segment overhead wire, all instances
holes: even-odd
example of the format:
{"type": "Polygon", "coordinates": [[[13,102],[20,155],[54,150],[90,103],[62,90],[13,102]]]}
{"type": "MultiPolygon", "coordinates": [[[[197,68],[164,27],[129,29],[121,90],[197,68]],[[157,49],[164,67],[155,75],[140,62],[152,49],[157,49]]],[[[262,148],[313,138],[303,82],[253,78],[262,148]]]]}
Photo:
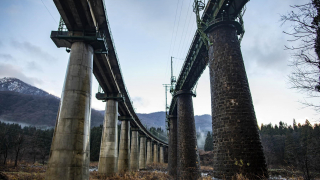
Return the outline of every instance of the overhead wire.
{"type": "Polygon", "coordinates": [[[46,5],[44,4],[43,0],[41,0],[42,3],[45,7],[47,11],[48,11],[52,18],[56,23],[57,25],[58,23],[50,12],[46,5]]]}
{"type": "Polygon", "coordinates": [[[196,23],[194,23],[192,27],[191,25],[191,30],[189,32],[188,39],[187,37],[187,42],[185,46],[184,51],[182,52],[184,56],[187,56],[187,54],[189,50],[189,48],[192,43],[192,41],[194,37],[194,35],[197,29],[196,23]]]}
{"type": "Polygon", "coordinates": [[[178,57],[180,57],[180,52],[179,54],[181,47],[181,45],[183,37],[187,36],[186,35],[185,31],[186,27],[185,29],[186,25],[186,23],[188,19],[189,15],[188,17],[189,13],[190,7],[192,4],[192,0],[191,0],[188,7],[187,13],[184,24],[181,37],[180,40],[180,41],[177,53],[178,53],[178,57]]]}
{"type": "MultiPolygon", "coordinates": [[[[178,72],[179,68],[181,69],[185,59],[188,51],[193,39],[193,36],[196,30],[196,25],[195,20],[193,24],[192,21],[195,18],[192,18],[192,12],[190,15],[190,6],[192,6],[192,4],[193,0],[190,0],[189,7],[188,5],[188,10],[186,13],[186,18],[184,19],[184,23],[183,28],[179,26],[181,21],[182,23],[181,17],[183,6],[183,1],[179,3],[180,0],[178,0],[175,16],[174,26],[171,38],[169,53],[169,60],[171,55],[172,56],[177,60],[183,60],[181,61],[173,61],[173,66],[174,74],[177,74],[178,77],[180,73],[180,71],[178,72]],[[181,32],[181,36],[177,37],[179,32],[181,32]],[[178,12],[179,13],[178,19],[177,16],[178,12]],[[177,11],[179,11],[179,5],[180,7],[180,12],[177,11]]],[[[171,60],[167,61],[167,67],[170,61],[171,60]]],[[[167,76],[167,72],[168,68],[166,70],[166,78],[167,76]]]]}
{"type": "MultiPolygon", "coordinates": [[[[184,51],[189,49],[190,45],[191,44],[186,43],[186,40],[189,40],[187,39],[191,37],[189,36],[193,37],[193,33],[195,33],[189,29],[193,26],[190,26],[194,16],[192,16],[192,13],[191,16],[189,18],[189,22],[187,27],[186,36],[184,37],[183,44],[183,48],[182,46],[180,53],[179,51],[180,57],[184,57],[184,59],[186,55],[184,56],[184,51]]],[[[190,0],[192,1],[194,0],[190,0]]]]}
{"type": "MultiPolygon", "coordinates": [[[[196,22],[192,15],[192,12],[189,16],[190,11],[190,7],[193,1],[194,0],[191,0],[189,5],[187,15],[186,17],[184,26],[180,40],[178,51],[174,53],[177,53],[176,57],[184,58],[182,59],[185,60],[186,57],[193,39],[195,33],[197,28],[196,26],[196,22]],[[186,24],[188,24],[186,29],[185,26],[186,24]],[[182,47],[181,45],[182,42],[182,47]],[[190,29],[191,27],[191,31],[190,29]],[[187,21],[188,20],[190,21],[187,21]],[[193,20],[195,21],[192,21],[193,20]]],[[[180,70],[182,68],[184,61],[183,62],[177,62],[174,67],[174,71],[179,73],[181,73],[177,71],[180,70]]]]}
{"type": "MultiPolygon", "coordinates": [[[[178,57],[175,59],[180,59],[184,57],[181,57],[179,52],[180,52],[182,40],[184,36],[185,34],[186,36],[185,30],[187,19],[188,21],[190,7],[192,3],[192,0],[191,0],[189,4],[185,20],[184,25],[182,29],[181,34],[179,37],[180,37],[180,41],[179,45],[176,50],[176,45],[175,47],[177,36],[178,31],[177,29],[174,43],[173,50],[172,54],[175,53],[175,57],[178,57]]],[[[177,76],[179,76],[179,74],[178,70],[181,69],[182,65],[183,62],[176,62],[174,68],[173,68],[175,73],[176,71],[177,76]]],[[[182,13],[183,3],[182,3],[179,17],[178,26],[179,28],[181,13],[182,13]]],[[[179,39],[178,40],[179,42],[179,39]]]]}
{"type": "Polygon", "coordinates": [[[173,43],[173,52],[170,54],[173,54],[175,49],[175,44],[176,40],[179,27],[181,14],[183,6],[183,2],[185,1],[182,1],[180,10],[180,14],[179,15],[177,29],[176,34],[174,39],[175,39],[173,43]]]}
{"type": "MultiPolygon", "coordinates": [[[[172,46],[172,43],[175,29],[176,21],[178,10],[180,0],[178,0],[176,8],[175,18],[174,23],[173,30],[171,38],[170,46],[169,50],[169,54],[168,58],[169,60],[170,59],[172,46]]],[[[170,63],[168,62],[170,62],[168,59],[167,63],[166,71],[165,76],[165,78],[167,78],[168,66],[170,63]]]]}

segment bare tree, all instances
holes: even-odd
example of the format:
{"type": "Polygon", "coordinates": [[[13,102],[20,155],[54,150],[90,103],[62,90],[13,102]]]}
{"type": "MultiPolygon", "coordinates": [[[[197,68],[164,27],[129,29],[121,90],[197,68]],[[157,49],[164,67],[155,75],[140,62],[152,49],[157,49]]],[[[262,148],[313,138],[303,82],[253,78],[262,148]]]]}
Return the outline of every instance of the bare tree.
{"type": "Polygon", "coordinates": [[[8,127],[4,127],[0,132],[1,142],[0,140],[1,144],[1,154],[3,154],[3,159],[4,157],[3,164],[6,165],[8,156],[8,152],[11,144],[10,142],[10,138],[9,131],[8,127]]]}
{"type": "Polygon", "coordinates": [[[25,138],[23,134],[19,132],[15,138],[14,140],[14,144],[15,158],[15,162],[14,167],[17,167],[17,163],[19,156],[25,147],[24,144],[25,138]]]}
{"type": "MultiPolygon", "coordinates": [[[[281,16],[281,20],[283,23],[290,22],[292,27],[292,32],[283,32],[292,38],[288,41],[296,44],[290,47],[286,46],[287,50],[293,50],[293,59],[291,62],[291,66],[293,67],[293,71],[289,77],[289,79],[292,88],[306,94],[308,98],[316,98],[320,97],[320,70],[320,63],[319,59],[320,55],[320,35],[319,16],[318,14],[319,10],[320,0],[310,0],[308,4],[290,6],[294,9],[290,13],[281,16]]],[[[307,106],[313,107],[317,112],[320,112],[320,104],[314,104],[304,100],[303,104],[307,106]]]]}

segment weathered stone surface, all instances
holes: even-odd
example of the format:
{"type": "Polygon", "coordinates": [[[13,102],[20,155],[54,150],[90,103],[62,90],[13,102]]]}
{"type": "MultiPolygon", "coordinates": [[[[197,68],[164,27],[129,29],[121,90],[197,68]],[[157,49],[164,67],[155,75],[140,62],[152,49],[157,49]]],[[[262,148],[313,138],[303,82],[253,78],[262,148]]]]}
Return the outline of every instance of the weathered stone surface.
{"type": "Polygon", "coordinates": [[[194,180],[200,178],[200,165],[199,158],[197,150],[197,143],[195,125],[193,106],[192,99],[192,93],[189,91],[182,91],[177,91],[177,112],[178,116],[177,120],[178,128],[178,146],[177,175],[178,179],[187,179],[194,180]]]}
{"type": "Polygon", "coordinates": [[[151,139],[147,139],[147,158],[146,165],[148,165],[152,164],[152,159],[153,161],[152,156],[152,144],[151,139]]]}
{"type": "Polygon", "coordinates": [[[164,149],[164,163],[168,163],[168,146],[165,146],[164,149]]]}
{"type": "Polygon", "coordinates": [[[238,172],[246,175],[251,179],[258,179],[258,177],[267,176],[267,169],[258,132],[258,127],[255,114],[248,82],[243,61],[239,42],[236,33],[236,29],[230,25],[223,25],[215,28],[208,34],[210,39],[213,44],[209,49],[209,67],[210,73],[212,113],[213,139],[214,148],[213,152],[214,156],[214,177],[219,178],[225,177],[229,179],[238,172]],[[244,166],[235,165],[243,160],[244,166]]]}
{"type": "Polygon", "coordinates": [[[118,160],[118,130],[117,126],[118,118],[118,102],[114,100],[108,100],[106,103],[105,113],[104,120],[102,135],[101,141],[100,152],[98,168],[98,172],[103,175],[110,176],[117,172],[118,160]]]}
{"type": "Polygon", "coordinates": [[[153,148],[154,146],[153,151],[153,161],[154,163],[158,163],[159,162],[158,159],[158,143],[155,142],[153,148]]]}
{"type": "Polygon", "coordinates": [[[130,168],[130,129],[130,121],[126,120],[122,120],[124,121],[121,121],[121,125],[120,142],[119,148],[118,167],[118,172],[124,172],[129,170],[130,168]]]}
{"type": "Polygon", "coordinates": [[[85,179],[89,179],[90,145],[89,141],[90,129],[91,99],[91,95],[93,56],[93,47],[82,42],[77,42],[72,44],[71,51],[61,98],[60,106],[58,114],[53,138],[51,148],[49,160],[46,173],[46,179],[50,180],[65,179],[63,180],[85,179]]]}
{"type": "Polygon", "coordinates": [[[138,131],[132,131],[131,142],[131,149],[130,153],[131,151],[130,158],[130,169],[131,171],[135,171],[139,170],[139,153],[138,136],[138,131]]]}
{"type": "Polygon", "coordinates": [[[139,169],[146,169],[146,138],[143,134],[141,137],[140,135],[140,145],[139,160],[139,169]]]}
{"type": "Polygon", "coordinates": [[[170,117],[169,115],[170,127],[169,133],[168,156],[168,172],[170,176],[176,177],[177,175],[177,155],[178,157],[177,150],[177,116],[175,116],[171,115],[170,117]]]}

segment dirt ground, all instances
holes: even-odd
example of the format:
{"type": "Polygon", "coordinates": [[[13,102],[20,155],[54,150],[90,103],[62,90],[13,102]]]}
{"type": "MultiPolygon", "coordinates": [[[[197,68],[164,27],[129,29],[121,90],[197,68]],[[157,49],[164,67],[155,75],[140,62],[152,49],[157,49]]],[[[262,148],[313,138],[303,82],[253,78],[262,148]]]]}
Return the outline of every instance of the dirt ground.
{"type": "MultiPolygon", "coordinates": [[[[162,164],[158,163],[148,166],[146,170],[137,171],[135,172],[117,173],[112,177],[108,177],[100,176],[97,171],[98,162],[90,162],[90,180],[169,180],[174,179],[167,174],[167,164],[162,164]]],[[[14,168],[14,162],[9,161],[6,166],[0,165],[0,180],[44,180],[45,176],[46,166],[36,162],[35,164],[24,162],[19,163],[18,167],[14,168]]],[[[269,169],[269,173],[272,178],[269,179],[277,179],[304,180],[298,172],[291,171],[284,168],[282,169],[269,169]]],[[[200,179],[207,180],[212,179],[211,174],[213,170],[212,166],[201,166],[201,170],[202,178],[200,179]]],[[[233,180],[248,180],[248,179],[238,174],[233,180]]],[[[316,178],[315,180],[320,180],[320,178],[316,178]]]]}

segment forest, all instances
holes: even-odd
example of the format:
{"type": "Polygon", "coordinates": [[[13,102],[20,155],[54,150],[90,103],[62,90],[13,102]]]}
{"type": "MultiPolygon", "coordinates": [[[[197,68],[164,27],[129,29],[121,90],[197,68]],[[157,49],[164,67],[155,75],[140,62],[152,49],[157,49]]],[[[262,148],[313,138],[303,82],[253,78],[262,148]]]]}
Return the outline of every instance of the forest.
{"type": "MultiPolygon", "coordinates": [[[[34,127],[30,126],[21,127],[21,125],[15,124],[4,123],[0,121],[0,165],[6,165],[8,160],[14,161],[15,166],[17,166],[19,161],[27,161],[32,163],[39,162],[45,164],[48,158],[50,151],[51,143],[53,135],[53,129],[38,129],[34,127]]],[[[100,148],[102,129],[102,125],[91,128],[90,139],[90,161],[98,161],[99,159],[100,148]]],[[[148,130],[157,137],[164,139],[164,131],[160,128],[156,128],[152,127],[148,130]]],[[[120,125],[118,125],[118,137],[120,137],[120,125]]]]}
{"type": "MultiPolygon", "coordinates": [[[[259,128],[261,140],[267,164],[269,169],[279,169],[284,168],[289,169],[293,171],[300,171],[303,175],[304,179],[311,179],[316,176],[319,176],[320,168],[318,164],[320,161],[320,124],[316,124],[312,125],[307,119],[304,124],[297,124],[294,119],[292,125],[288,125],[284,122],[280,121],[278,125],[272,125],[271,123],[266,125],[261,124],[260,128],[259,128]]],[[[213,151],[213,146],[212,142],[213,140],[211,132],[208,132],[205,142],[204,149],[206,151],[213,151]]]]}
{"type": "MultiPolygon", "coordinates": [[[[320,169],[317,162],[320,162],[320,124],[316,124],[312,125],[307,119],[304,124],[296,124],[295,119],[292,125],[288,125],[285,123],[280,121],[278,125],[267,124],[267,125],[262,124],[259,128],[263,148],[267,164],[269,169],[275,169],[288,168],[292,170],[301,172],[306,179],[312,179],[312,177],[319,175],[320,169]]],[[[38,162],[44,164],[47,162],[50,150],[51,142],[53,134],[53,129],[46,129],[44,130],[33,127],[22,127],[17,124],[9,124],[0,122],[0,158],[1,166],[6,165],[8,160],[14,161],[16,167],[20,161],[26,161],[32,163],[38,162]]],[[[99,161],[100,148],[102,129],[102,125],[91,128],[90,143],[90,161],[99,161]]],[[[204,151],[212,151],[213,145],[212,133],[208,131],[204,147],[204,151]]],[[[148,130],[154,134],[162,134],[166,131],[162,130],[164,129],[152,127],[148,130]]],[[[120,136],[120,125],[118,125],[118,132],[120,136]]]]}

